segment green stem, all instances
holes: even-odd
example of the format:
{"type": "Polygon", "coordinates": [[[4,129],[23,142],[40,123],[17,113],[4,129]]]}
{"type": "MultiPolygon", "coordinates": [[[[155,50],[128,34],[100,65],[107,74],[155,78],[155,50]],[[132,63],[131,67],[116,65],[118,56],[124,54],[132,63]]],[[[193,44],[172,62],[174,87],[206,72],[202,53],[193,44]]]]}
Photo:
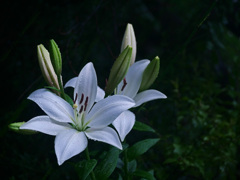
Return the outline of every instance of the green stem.
{"type": "Polygon", "coordinates": [[[63,86],[62,81],[60,75],[57,76],[60,89],[61,93],[62,94],[60,94],[62,98],[66,100],[66,99],[63,86]]]}
{"type": "MultiPolygon", "coordinates": [[[[85,150],[85,153],[88,161],[92,160],[90,158],[90,157],[88,149],[88,146],[85,150]]],[[[92,180],[96,180],[96,179],[95,175],[93,171],[91,171],[90,175],[92,180]]]]}
{"type": "Polygon", "coordinates": [[[127,149],[125,149],[123,153],[124,153],[124,167],[125,179],[128,180],[129,180],[128,171],[128,162],[127,153],[127,149]]]}

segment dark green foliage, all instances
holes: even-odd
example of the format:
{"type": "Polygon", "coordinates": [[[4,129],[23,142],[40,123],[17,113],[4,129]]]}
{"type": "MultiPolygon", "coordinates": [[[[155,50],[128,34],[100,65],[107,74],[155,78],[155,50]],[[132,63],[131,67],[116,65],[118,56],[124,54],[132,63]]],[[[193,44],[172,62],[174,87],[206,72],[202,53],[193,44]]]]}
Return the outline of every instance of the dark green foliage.
{"type": "Polygon", "coordinates": [[[134,160],[134,159],[148,151],[149,149],[159,141],[159,139],[145,139],[147,140],[143,140],[136,143],[134,145],[127,149],[127,155],[129,161],[134,160]]]}
{"type": "Polygon", "coordinates": [[[99,163],[94,170],[95,174],[97,179],[107,179],[112,173],[115,169],[117,165],[117,161],[119,156],[119,151],[117,148],[113,147],[103,156],[103,158],[99,163]]]}
{"type": "MultiPolygon", "coordinates": [[[[64,83],[78,74],[81,69],[87,62],[92,61],[97,73],[99,86],[103,88],[115,58],[119,55],[122,37],[127,23],[133,24],[137,42],[137,60],[146,58],[151,59],[158,55],[161,60],[161,69],[158,77],[151,88],[159,90],[167,95],[167,99],[150,102],[134,110],[138,121],[142,122],[151,128],[136,122],[134,129],[126,138],[130,148],[139,141],[146,139],[161,138],[149,151],[129,162],[127,167],[131,177],[136,179],[154,177],[161,180],[170,179],[210,179],[240,179],[239,167],[240,113],[240,2],[236,0],[220,1],[198,0],[158,0],[146,1],[142,0],[120,1],[116,0],[98,1],[72,1],[53,2],[41,0],[28,2],[17,2],[6,1],[1,7],[1,26],[3,31],[1,34],[1,53],[0,53],[2,93],[0,140],[1,139],[0,153],[2,177],[9,179],[78,179],[73,163],[84,159],[82,153],[58,167],[54,151],[54,138],[43,134],[29,135],[21,135],[8,131],[7,126],[12,122],[27,121],[32,118],[43,113],[34,103],[26,99],[31,92],[46,85],[41,75],[37,60],[36,46],[41,43],[46,45],[50,38],[56,40],[61,50],[63,68],[62,72],[64,83]]],[[[117,166],[115,158],[112,168],[105,177],[109,176],[114,169],[116,172],[108,178],[117,179],[121,172],[117,166]]],[[[109,148],[104,147],[102,149],[88,148],[92,150],[109,153],[109,148]]],[[[94,168],[95,172],[100,164],[100,160],[94,168]]],[[[98,152],[91,157],[98,159],[98,152]]],[[[71,97],[70,89],[65,90],[71,97]]],[[[96,142],[91,142],[94,148],[96,142]]],[[[125,157],[122,152],[119,157],[125,157]]]]}
{"type": "Polygon", "coordinates": [[[93,170],[97,163],[97,160],[93,159],[89,160],[85,160],[81,161],[75,165],[76,172],[78,172],[78,176],[80,180],[85,180],[93,170]]]}
{"type": "Polygon", "coordinates": [[[134,127],[133,128],[134,130],[143,131],[155,132],[155,130],[149,126],[139,121],[135,121],[134,127]]]}

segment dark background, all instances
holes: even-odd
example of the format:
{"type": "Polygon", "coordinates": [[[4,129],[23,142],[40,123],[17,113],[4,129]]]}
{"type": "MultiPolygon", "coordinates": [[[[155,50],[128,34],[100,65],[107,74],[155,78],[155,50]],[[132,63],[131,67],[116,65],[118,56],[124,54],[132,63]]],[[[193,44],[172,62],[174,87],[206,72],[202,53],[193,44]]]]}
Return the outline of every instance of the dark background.
{"type": "Polygon", "coordinates": [[[111,67],[120,50],[122,38],[127,23],[132,23],[135,31],[137,42],[137,60],[146,59],[152,59],[157,55],[161,58],[161,64],[160,73],[152,88],[159,90],[167,95],[169,99],[150,102],[135,110],[138,120],[154,127],[158,134],[145,134],[137,137],[134,131],[128,135],[130,144],[146,137],[161,137],[159,143],[138,160],[140,169],[153,170],[157,179],[239,179],[239,149],[240,75],[240,43],[239,39],[240,31],[240,2],[236,0],[221,1],[197,0],[153,0],[147,1],[141,0],[121,1],[117,0],[71,1],[51,1],[37,0],[35,1],[7,1],[0,6],[1,19],[0,46],[1,81],[0,157],[1,177],[8,179],[75,179],[76,174],[71,163],[82,158],[81,154],[58,167],[53,147],[54,137],[41,134],[31,135],[23,135],[9,131],[7,125],[13,122],[26,121],[42,113],[38,107],[27,99],[28,95],[35,90],[46,85],[43,79],[38,65],[36,49],[38,44],[44,44],[46,48],[50,39],[54,39],[60,47],[63,61],[63,78],[64,82],[77,75],[83,66],[89,61],[93,61],[98,77],[98,83],[103,89],[111,67]]]}

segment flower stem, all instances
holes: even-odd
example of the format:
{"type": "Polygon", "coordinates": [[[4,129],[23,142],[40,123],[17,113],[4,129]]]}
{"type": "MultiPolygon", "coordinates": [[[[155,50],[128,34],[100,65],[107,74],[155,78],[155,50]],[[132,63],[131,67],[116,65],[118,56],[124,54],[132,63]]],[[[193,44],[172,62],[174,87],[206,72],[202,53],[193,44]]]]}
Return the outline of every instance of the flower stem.
{"type": "Polygon", "coordinates": [[[128,171],[128,162],[127,153],[127,149],[125,149],[123,153],[124,153],[124,170],[125,176],[125,180],[129,180],[128,171]]]}
{"type": "Polygon", "coordinates": [[[63,86],[62,81],[60,75],[57,76],[60,89],[61,93],[62,94],[60,94],[62,98],[66,100],[66,99],[63,86]]]}
{"type": "MultiPolygon", "coordinates": [[[[90,158],[90,157],[88,149],[88,146],[85,150],[85,153],[88,161],[92,160],[90,158]]],[[[94,172],[95,171],[91,171],[90,175],[92,180],[96,180],[96,178],[94,172]]]]}

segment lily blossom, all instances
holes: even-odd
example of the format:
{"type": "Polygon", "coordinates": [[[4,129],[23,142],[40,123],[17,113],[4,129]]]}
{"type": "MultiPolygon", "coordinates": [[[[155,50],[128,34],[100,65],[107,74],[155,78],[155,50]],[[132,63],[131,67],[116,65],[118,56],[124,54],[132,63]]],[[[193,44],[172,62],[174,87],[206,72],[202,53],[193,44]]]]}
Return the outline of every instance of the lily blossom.
{"type": "Polygon", "coordinates": [[[114,146],[122,150],[122,146],[116,131],[108,126],[110,124],[123,112],[135,105],[134,101],[130,98],[122,95],[118,95],[110,96],[95,103],[97,92],[97,79],[95,70],[92,63],[87,63],[78,76],[74,90],[74,103],[73,107],[63,99],[55,94],[45,89],[39,89],[32,93],[28,98],[38,104],[39,106],[47,115],[34,117],[19,128],[38,131],[50,135],[56,136],[55,141],[55,152],[60,166],[63,162],[80,153],[87,147],[89,139],[100,141],[114,146]]]}
{"type": "MultiPolygon", "coordinates": [[[[102,89],[98,86],[97,87],[97,93],[96,97],[95,102],[97,102],[102,99],[104,98],[105,94],[104,90],[102,89]]],[[[78,77],[75,77],[71,79],[65,84],[64,88],[70,87],[75,88],[78,77]]]]}
{"type": "MultiPolygon", "coordinates": [[[[146,60],[141,60],[134,63],[129,69],[125,77],[118,86],[117,89],[116,94],[120,95],[124,95],[128,97],[129,97],[135,101],[135,107],[139,106],[144,103],[152,100],[159,99],[164,99],[168,97],[159,91],[155,90],[152,89],[143,91],[139,93],[138,92],[141,84],[143,73],[146,68],[150,62],[151,61],[144,59],[146,60]]],[[[116,118],[116,120],[112,123],[118,132],[121,139],[121,141],[123,141],[128,133],[129,133],[134,125],[135,121],[135,116],[132,112],[128,111],[124,111],[120,116],[116,118]]]]}

